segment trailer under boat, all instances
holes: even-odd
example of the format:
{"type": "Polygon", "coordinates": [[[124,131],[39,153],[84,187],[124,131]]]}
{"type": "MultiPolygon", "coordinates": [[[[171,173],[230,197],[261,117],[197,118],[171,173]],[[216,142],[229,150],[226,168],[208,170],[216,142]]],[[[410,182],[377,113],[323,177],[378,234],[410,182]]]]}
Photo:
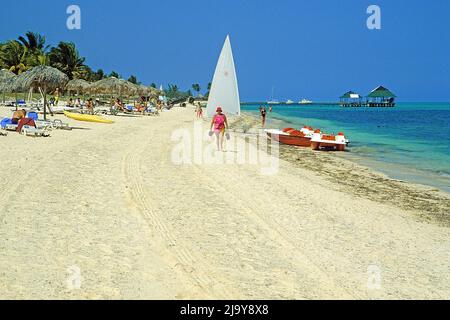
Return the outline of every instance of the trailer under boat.
{"type": "Polygon", "coordinates": [[[281,130],[275,129],[269,129],[265,131],[269,138],[283,144],[304,147],[309,147],[315,150],[322,150],[320,149],[328,150],[345,151],[345,147],[350,143],[342,132],[337,135],[323,134],[320,129],[315,130],[311,127],[306,126],[299,130],[292,128],[285,128],[281,130]]]}

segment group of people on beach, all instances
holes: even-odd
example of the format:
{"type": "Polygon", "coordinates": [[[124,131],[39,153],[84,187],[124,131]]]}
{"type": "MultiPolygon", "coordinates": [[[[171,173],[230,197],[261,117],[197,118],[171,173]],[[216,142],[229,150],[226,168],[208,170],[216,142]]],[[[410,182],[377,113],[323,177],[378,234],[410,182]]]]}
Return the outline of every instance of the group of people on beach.
{"type": "MultiPolygon", "coordinates": [[[[154,104],[151,100],[151,97],[142,96],[133,102],[133,105],[128,107],[121,98],[116,98],[112,99],[109,105],[112,112],[133,113],[144,113],[150,106],[154,106],[154,111],[157,115],[165,108],[170,109],[171,105],[166,105],[163,101],[157,100],[154,104]]],[[[70,98],[66,104],[67,107],[82,108],[86,109],[89,114],[94,114],[95,107],[103,106],[99,98],[95,100],[89,97],[86,101],[82,101],[79,97],[77,98],[70,98]]],[[[104,103],[103,105],[108,105],[108,103],[104,103]]]]}

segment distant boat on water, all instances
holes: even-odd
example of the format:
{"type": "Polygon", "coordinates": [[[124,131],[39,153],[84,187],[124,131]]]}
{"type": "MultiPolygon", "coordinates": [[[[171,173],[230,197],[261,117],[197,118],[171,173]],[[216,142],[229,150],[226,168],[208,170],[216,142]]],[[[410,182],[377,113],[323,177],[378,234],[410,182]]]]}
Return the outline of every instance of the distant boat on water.
{"type": "Polygon", "coordinates": [[[240,115],[240,102],[238,85],[235,67],[229,35],[227,35],[226,39],[221,52],[219,58],[214,75],[208,100],[207,109],[207,117],[213,117],[216,113],[216,108],[221,105],[223,112],[229,115],[240,115]]]}
{"type": "Polygon", "coordinates": [[[303,99],[298,103],[301,104],[312,104],[313,102],[313,101],[305,99],[303,99]]]}
{"type": "Polygon", "coordinates": [[[274,87],[272,87],[272,94],[270,99],[269,100],[268,102],[267,100],[267,104],[271,105],[280,104],[280,102],[279,101],[274,99],[274,87]]]}

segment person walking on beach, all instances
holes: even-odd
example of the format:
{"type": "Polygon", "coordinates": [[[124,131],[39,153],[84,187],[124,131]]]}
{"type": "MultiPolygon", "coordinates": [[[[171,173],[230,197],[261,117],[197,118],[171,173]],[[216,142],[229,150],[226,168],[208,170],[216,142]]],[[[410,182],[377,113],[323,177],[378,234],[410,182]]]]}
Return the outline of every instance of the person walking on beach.
{"type": "Polygon", "coordinates": [[[263,128],[265,127],[266,119],[267,111],[266,107],[261,107],[260,112],[262,122],[262,126],[263,128]]]}
{"type": "Polygon", "coordinates": [[[228,129],[228,124],[226,115],[222,113],[223,111],[221,107],[219,106],[216,110],[216,114],[213,118],[211,122],[211,126],[210,131],[216,135],[217,146],[217,150],[220,151],[225,151],[224,146],[224,142],[225,130],[228,129]]]}
{"type": "Polygon", "coordinates": [[[200,103],[199,102],[196,108],[197,118],[202,118],[203,116],[203,110],[200,103]]]}

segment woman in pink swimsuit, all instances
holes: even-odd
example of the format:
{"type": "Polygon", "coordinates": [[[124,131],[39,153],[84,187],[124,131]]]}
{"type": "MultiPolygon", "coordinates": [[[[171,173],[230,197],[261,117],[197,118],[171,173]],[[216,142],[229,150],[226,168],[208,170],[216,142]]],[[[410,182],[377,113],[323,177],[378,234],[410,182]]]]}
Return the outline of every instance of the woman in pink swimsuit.
{"type": "Polygon", "coordinates": [[[218,107],[216,111],[216,115],[213,118],[211,124],[211,131],[213,131],[216,135],[217,143],[217,147],[218,151],[224,151],[223,144],[224,140],[225,130],[228,129],[228,124],[227,120],[226,115],[222,113],[222,108],[218,107]]]}

